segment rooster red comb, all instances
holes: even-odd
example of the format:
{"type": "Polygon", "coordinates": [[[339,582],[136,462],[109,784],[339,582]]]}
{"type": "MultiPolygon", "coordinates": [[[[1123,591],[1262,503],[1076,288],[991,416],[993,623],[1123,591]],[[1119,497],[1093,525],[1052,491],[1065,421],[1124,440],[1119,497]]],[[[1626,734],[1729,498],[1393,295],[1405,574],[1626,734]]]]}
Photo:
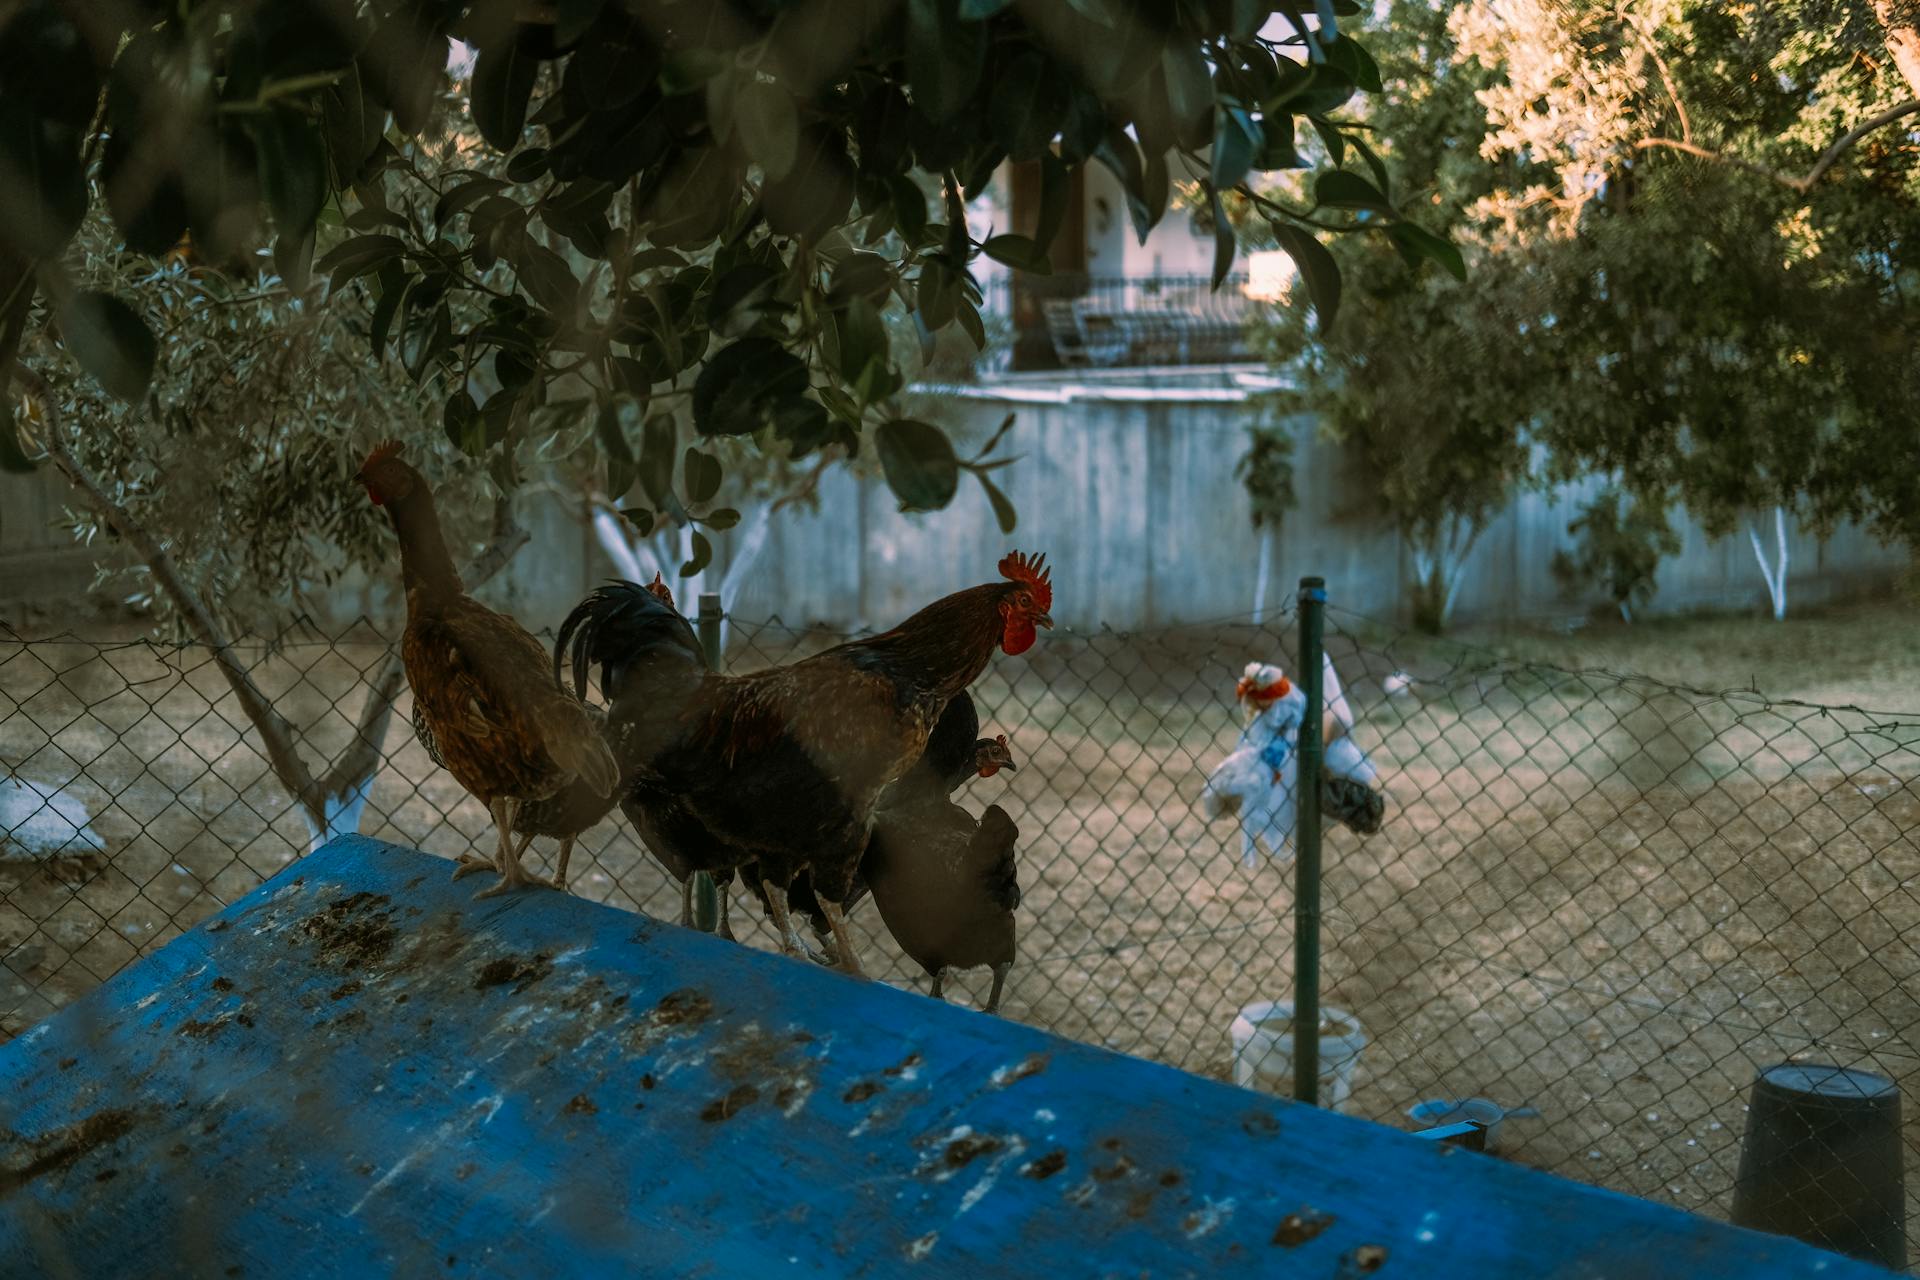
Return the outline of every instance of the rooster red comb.
{"type": "Polygon", "coordinates": [[[1001,575],[1009,580],[1026,584],[1032,591],[1037,607],[1043,612],[1050,611],[1051,603],[1050,570],[1045,569],[1045,553],[1031,558],[1015,550],[999,562],[998,568],[1001,575]]]}
{"type": "Polygon", "coordinates": [[[645,589],[657,598],[670,607],[674,607],[675,603],[669,586],[665,583],[661,574],[657,571],[654,581],[646,585],[645,589]]]}
{"type": "Polygon", "coordinates": [[[399,456],[404,448],[398,439],[387,439],[376,444],[363,463],[361,469],[364,470],[378,462],[399,456]]]}

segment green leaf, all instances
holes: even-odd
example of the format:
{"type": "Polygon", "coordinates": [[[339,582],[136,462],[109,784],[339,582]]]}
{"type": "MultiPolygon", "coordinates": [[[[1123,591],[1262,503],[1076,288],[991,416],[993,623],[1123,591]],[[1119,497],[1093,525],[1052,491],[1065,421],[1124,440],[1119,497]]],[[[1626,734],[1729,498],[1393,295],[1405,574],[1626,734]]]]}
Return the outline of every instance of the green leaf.
{"type": "Polygon", "coordinates": [[[1208,191],[1209,204],[1214,224],[1215,248],[1210,287],[1217,292],[1231,270],[1237,245],[1235,233],[1222,205],[1218,190],[1209,186],[1208,191]]]}
{"type": "Polygon", "coordinates": [[[688,449],[680,468],[680,477],[687,488],[687,502],[692,503],[708,503],[720,489],[720,461],[708,453],[702,453],[697,449],[688,449]]]}
{"type": "Polygon", "coordinates": [[[976,472],[976,477],[987,495],[992,507],[996,520],[1003,535],[1010,535],[1016,530],[1017,514],[1010,500],[988,475],[976,472]]]}
{"type": "Polygon", "coordinates": [[[1337,166],[1344,163],[1346,142],[1343,134],[1335,127],[1317,118],[1310,118],[1310,122],[1321,141],[1333,163],[1337,166]]]}
{"type": "Polygon", "coordinates": [[[698,574],[712,562],[712,548],[708,539],[702,534],[696,531],[691,534],[692,555],[688,562],[682,565],[679,571],[679,577],[689,578],[698,574]]]}
{"type": "Polygon", "coordinates": [[[1318,206],[1339,209],[1369,210],[1386,213],[1393,213],[1392,204],[1371,182],[1357,174],[1343,170],[1332,170],[1320,174],[1315,183],[1315,198],[1318,206]]]}
{"type": "Polygon", "coordinates": [[[695,381],[692,397],[693,424],[702,436],[749,434],[765,426],[777,400],[806,392],[809,380],[806,364],[771,339],[750,336],[721,349],[708,360],[695,381]]]}
{"type": "Polygon", "coordinates": [[[290,110],[274,109],[251,119],[264,190],[279,232],[297,240],[311,230],[328,193],[326,158],[319,137],[304,117],[290,110]]]}
{"type": "Polygon", "coordinates": [[[1283,111],[1267,111],[1262,120],[1262,143],[1254,163],[1255,168],[1264,171],[1305,168],[1307,163],[1296,150],[1294,118],[1283,111]]]}
{"type": "Polygon", "coordinates": [[[1307,286],[1323,334],[1331,328],[1338,310],[1342,285],[1338,266],[1332,254],[1311,234],[1290,224],[1273,221],[1270,226],[1281,249],[1291,257],[1307,286]]]}
{"type": "Polygon", "coordinates": [[[762,167],[768,182],[778,182],[787,176],[794,166],[799,140],[798,118],[794,101],[788,93],[776,85],[754,80],[742,86],[735,96],[733,118],[748,156],[762,167]]]}
{"type": "Polygon", "coordinates": [[[837,366],[844,384],[857,386],[868,373],[869,366],[877,363],[883,370],[890,360],[890,348],[885,326],[877,309],[865,297],[855,297],[843,308],[834,313],[834,324],[838,350],[837,366]]]}
{"type": "Polygon", "coordinates": [[[330,274],[333,289],[336,293],[354,278],[380,269],[402,256],[406,250],[405,243],[395,236],[380,234],[355,237],[332,249],[314,265],[316,270],[330,274]]]}
{"type": "MultiPolygon", "coordinates": [[[[647,419],[644,430],[639,479],[644,491],[656,507],[664,505],[671,491],[678,441],[677,426],[671,414],[655,414],[647,419]]],[[[693,472],[690,464],[687,472],[690,484],[693,472]]]]}
{"type": "Polygon", "coordinates": [[[923,259],[916,289],[916,312],[929,332],[936,332],[952,321],[957,311],[961,290],[958,273],[941,261],[931,257],[923,259]]]}
{"type": "Polygon", "coordinates": [[[1234,188],[1251,168],[1255,155],[1264,143],[1265,136],[1261,127],[1244,108],[1232,107],[1220,111],[1211,157],[1211,179],[1215,190],[1224,191],[1234,188]]]}
{"type": "Polygon", "coordinates": [[[563,321],[570,316],[579,293],[579,283],[563,257],[528,236],[520,239],[508,256],[522,287],[541,307],[563,321]]]}
{"type": "Polygon", "coordinates": [[[469,456],[478,457],[485,453],[486,439],[484,426],[479,420],[479,412],[464,387],[449,398],[443,408],[443,430],[449,442],[469,456]]]}
{"type": "Polygon", "coordinates": [[[78,291],[60,311],[59,322],[65,345],[84,370],[93,376],[108,393],[123,401],[136,402],[144,397],[152,379],[157,357],[157,342],[143,321],[127,304],[107,293],[78,291]]]}
{"type": "Polygon", "coordinates": [[[1177,135],[1184,136],[1212,111],[1214,100],[1212,77],[1198,41],[1176,34],[1167,44],[1162,54],[1161,65],[1166,80],[1167,98],[1177,135]]]}
{"type": "Polygon", "coordinates": [[[19,440],[14,414],[14,403],[10,397],[0,397],[0,470],[17,474],[27,474],[36,470],[36,463],[27,456],[19,440]]]}
{"type": "Polygon", "coordinates": [[[1464,281],[1467,273],[1463,257],[1459,249],[1444,238],[1409,222],[1398,222],[1388,228],[1388,234],[1399,246],[1417,258],[1425,258],[1437,263],[1456,279],[1464,281]]]}
{"type": "Polygon", "coordinates": [[[1343,34],[1339,39],[1325,47],[1328,64],[1346,74],[1360,89],[1370,93],[1382,93],[1383,87],[1377,63],[1355,39],[1343,34]]]}
{"type": "Polygon", "coordinates": [[[959,21],[957,0],[907,0],[907,70],[916,108],[933,121],[944,121],[959,112],[970,101],[985,66],[988,47],[988,28],[984,23],[959,21]]]}
{"type": "Polygon", "coordinates": [[[699,518],[700,522],[716,531],[725,531],[738,525],[741,517],[737,510],[730,508],[718,508],[699,518]]]}
{"type": "Polygon", "coordinates": [[[633,525],[640,537],[650,537],[656,525],[656,519],[653,512],[645,508],[625,507],[617,507],[616,514],[633,525]]]}
{"type": "MultiPolygon", "coordinates": [[[[436,228],[443,227],[450,219],[489,195],[504,189],[509,184],[497,178],[482,176],[469,179],[450,188],[436,201],[433,211],[433,223],[436,228]]],[[[406,226],[403,219],[401,225],[406,226]]]]}
{"type": "Polygon", "coordinates": [[[1052,268],[1047,256],[1031,238],[1012,234],[1003,234],[991,237],[981,246],[983,253],[994,260],[1014,268],[1039,275],[1051,275],[1052,268]]]}
{"type": "Polygon", "coordinates": [[[524,130],[529,102],[536,76],[537,62],[521,50],[518,40],[509,40],[479,51],[470,78],[470,110],[475,124],[484,139],[500,151],[511,151],[518,143],[524,130]]]}
{"type": "Polygon", "coordinates": [[[830,305],[837,305],[857,296],[882,306],[895,281],[895,271],[891,262],[877,254],[861,252],[850,255],[834,267],[827,299],[830,305]]]}
{"type": "Polygon", "coordinates": [[[987,340],[983,321],[977,307],[970,300],[962,299],[957,309],[956,317],[961,329],[965,332],[977,351],[986,350],[987,340]]]}
{"type": "Polygon", "coordinates": [[[988,106],[992,135],[1013,160],[1024,163],[1050,154],[1050,143],[1066,108],[1067,83],[1058,69],[1052,67],[1037,50],[1023,49],[1004,61],[988,106]]]}
{"type": "Polygon", "coordinates": [[[637,397],[625,392],[620,392],[611,397],[600,409],[596,417],[596,432],[608,457],[630,466],[636,461],[630,444],[631,433],[640,421],[642,406],[637,397]]]}
{"type": "Polygon", "coordinates": [[[974,456],[971,462],[978,463],[988,457],[1015,425],[1017,416],[1015,412],[1009,412],[995,431],[985,444],[974,456]]]}
{"type": "Polygon", "coordinates": [[[957,488],[959,467],[947,435],[936,426],[912,419],[895,419],[882,424],[875,432],[874,440],[889,487],[900,500],[902,512],[937,510],[949,504],[957,488]]]}

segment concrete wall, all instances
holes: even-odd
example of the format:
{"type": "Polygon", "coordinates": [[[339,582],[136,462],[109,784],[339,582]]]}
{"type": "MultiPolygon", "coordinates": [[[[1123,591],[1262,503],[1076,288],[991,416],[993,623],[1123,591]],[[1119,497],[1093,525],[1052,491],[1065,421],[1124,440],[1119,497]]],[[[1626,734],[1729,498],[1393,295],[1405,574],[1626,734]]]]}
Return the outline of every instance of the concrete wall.
{"type": "MultiPolygon", "coordinates": [[[[822,513],[782,517],[735,607],[739,616],[812,623],[885,625],[941,593],[987,579],[1008,547],[1046,551],[1055,569],[1057,617],[1075,626],[1149,627],[1247,615],[1252,605],[1259,550],[1235,466],[1245,448],[1253,374],[1215,370],[1170,385],[1166,371],[1156,371],[1153,389],[1129,386],[1127,378],[1019,376],[944,393],[943,421],[960,436],[978,438],[1012,411],[1020,416],[1007,446],[1023,460],[998,474],[1020,513],[1013,536],[1000,535],[987,502],[969,477],[947,512],[903,517],[879,477],[862,480],[840,471],[823,488],[822,513]]],[[[1391,526],[1370,503],[1343,450],[1321,441],[1305,422],[1297,424],[1296,496],[1273,555],[1268,604],[1278,604],[1304,574],[1323,574],[1339,607],[1383,620],[1404,620],[1403,598],[1413,563],[1391,526]]],[[[1565,597],[1549,569],[1554,550],[1572,545],[1565,530],[1585,489],[1523,494],[1480,536],[1455,607],[1461,623],[1570,617],[1584,614],[1600,601],[1565,597]]],[[[1764,607],[1767,596],[1746,538],[1711,539],[1681,518],[1682,552],[1662,564],[1654,612],[1764,607]]],[[[1791,538],[1790,609],[1884,586],[1906,563],[1904,552],[1883,547],[1861,530],[1846,527],[1824,542],[1796,531],[1791,538]]]]}

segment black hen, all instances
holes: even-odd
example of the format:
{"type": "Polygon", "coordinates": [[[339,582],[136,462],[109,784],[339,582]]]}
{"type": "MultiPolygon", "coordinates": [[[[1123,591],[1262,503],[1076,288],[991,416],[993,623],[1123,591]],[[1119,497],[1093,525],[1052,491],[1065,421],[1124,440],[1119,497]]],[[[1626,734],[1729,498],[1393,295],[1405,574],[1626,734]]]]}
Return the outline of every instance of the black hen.
{"type": "Polygon", "coordinates": [[[894,939],[932,977],[931,995],[940,999],[948,970],[991,966],[994,980],[986,1011],[997,1012],[1006,977],[1016,956],[1015,910],[1021,901],[1015,853],[1018,829],[999,805],[990,805],[977,823],[960,807],[941,797],[890,813],[875,829],[865,866],[875,904],[894,939]]]}

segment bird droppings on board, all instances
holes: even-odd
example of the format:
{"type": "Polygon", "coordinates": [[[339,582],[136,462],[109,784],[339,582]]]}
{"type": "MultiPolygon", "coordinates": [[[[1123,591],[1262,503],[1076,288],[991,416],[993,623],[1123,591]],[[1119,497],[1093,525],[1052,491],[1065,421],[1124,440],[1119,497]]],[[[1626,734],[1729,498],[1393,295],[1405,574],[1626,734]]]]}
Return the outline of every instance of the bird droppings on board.
{"type": "Polygon", "coordinates": [[[1388,1257],[1387,1248],[1376,1244],[1362,1244],[1342,1255],[1339,1269],[1335,1274],[1335,1280],[1353,1280],[1357,1277],[1375,1273],[1383,1267],[1388,1257]]]}
{"type": "Polygon", "coordinates": [[[866,1080],[857,1082],[849,1087],[842,1097],[843,1103],[856,1104],[867,1101],[882,1091],[886,1087],[877,1081],[866,1080]]]}
{"type": "Polygon", "coordinates": [[[666,995],[658,1002],[649,1019],[658,1027],[681,1026],[696,1026],[708,1019],[713,1013],[712,1001],[704,993],[692,988],[682,988],[666,995]]]}
{"type": "Polygon", "coordinates": [[[938,1239],[938,1232],[930,1232],[910,1242],[906,1247],[906,1254],[909,1260],[916,1262],[923,1260],[931,1254],[938,1239]]]}
{"type": "Polygon", "coordinates": [[[974,1135],[970,1133],[955,1138],[946,1144],[944,1151],[944,1162],[951,1169],[961,1168],[980,1156],[1001,1150],[1006,1145],[1001,1139],[987,1135],[974,1135]]]}
{"type": "Polygon", "coordinates": [[[387,895],[362,891],[334,901],[302,922],[302,932],[316,943],[321,959],[343,968],[368,968],[387,958],[397,937],[390,911],[379,909],[390,901],[387,895]]]}
{"type": "Polygon", "coordinates": [[[363,984],[357,979],[352,979],[333,989],[329,994],[329,1000],[338,1001],[358,993],[363,989],[363,984]]]}
{"type": "Polygon", "coordinates": [[[1109,1165],[1092,1169],[1092,1178],[1102,1183],[1115,1181],[1133,1172],[1136,1166],[1127,1156],[1121,1154],[1109,1165]]]}
{"type": "Polygon", "coordinates": [[[29,1157],[24,1164],[0,1166],[0,1197],[8,1196],[43,1175],[63,1171],[98,1149],[117,1141],[132,1131],[139,1119],[134,1111],[116,1108],[97,1112],[77,1124],[57,1130],[26,1142],[29,1157]]]}
{"type": "Polygon", "coordinates": [[[224,1014],[207,1021],[191,1020],[181,1023],[175,1034],[196,1039],[208,1039],[222,1031],[232,1020],[230,1015],[224,1014]]]}
{"type": "Polygon", "coordinates": [[[990,1083],[997,1088],[1004,1088],[1016,1082],[1044,1071],[1049,1063],[1051,1055],[1046,1053],[1036,1053],[1030,1055],[1017,1064],[1011,1064],[995,1069],[990,1078],[990,1083]]]}
{"type": "Polygon", "coordinates": [[[1284,1217],[1273,1234],[1270,1244],[1291,1248],[1312,1240],[1334,1223],[1334,1216],[1303,1205],[1301,1209],[1284,1217]]]}
{"type": "Polygon", "coordinates": [[[543,953],[524,959],[511,954],[491,960],[479,970],[472,985],[476,991],[512,983],[514,994],[522,993],[552,973],[551,959],[543,953]]]}
{"type": "Polygon", "coordinates": [[[583,1093],[574,1095],[563,1108],[563,1114],[576,1115],[594,1115],[598,1113],[598,1108],[591,1099],[583,1093]]]}
{"type": "Polygon", "coordinates": [[[1177,1187],[1183,1180],[1182,1174],[1176,1170],[1169,1169],[1161,1174],[1157,1181],[1159,1186],[1165,1188],[1177,1187]]]}
{"type": "Polygon", "coordinates": [[[1044,1180],[1057,1174],[1066,1166],[1067,1158],[1064,1150],[1057,1148],[1027,1163],[1021,1170],[1022,1175],[1033,1180],[1044,1180]]]}
{"type": "Polygon", "coordinates": [[[885,1069],[884,1074],[910,1082],[918,1077],[918,1069],[925,1061],[920,1053],[912,1052],[898,1064],[885,1069]]]}
{"type": "Polygon", "coordinates": [[[221,976],[213,979],[209,985],[212,990],[222,992],[232,991],[235,986],[231,979],[221,976]]]}
{"type": "Polygon", "coordinates": [[[708,1103],[700,1112],[700,1120],[710,1123],[724,1121],[759,1099],[760,1093],[758,1087],[752,1084],[741,1084],[725,1095],[708,1103]]]}
{"type": "Polygon", "coordinates": [[[1202,1207],[1187,1214],[1182,1223],[1182,1228],[1188,1239],[1196,1239],[1211,1233],[1231,1218],[1237,1206],[1237,1201],[1232,1196],[1216,1201],[1204,1196],[1202,1207]]]}
{"type": "Polygon", "coordinates": [[[1279,1134],[1280,1126],[1276,1117],[1268,1111],[1249,1111],[1242,1120],[1242,1131],[1253,1137],[1271,1137],[1279,1134]]]}

